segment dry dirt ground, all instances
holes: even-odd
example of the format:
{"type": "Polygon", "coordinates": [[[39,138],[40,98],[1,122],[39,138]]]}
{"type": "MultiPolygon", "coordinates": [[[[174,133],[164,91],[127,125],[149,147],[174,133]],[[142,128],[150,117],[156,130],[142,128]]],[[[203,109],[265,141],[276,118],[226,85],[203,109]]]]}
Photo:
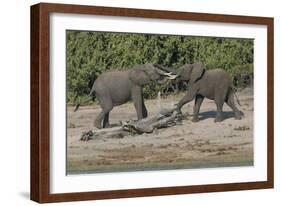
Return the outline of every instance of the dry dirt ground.
{"type": "MultiPolygon", "coordinates": [[[[144,170],[174,169],[185,168],[204,168],[234,166],[253,166],[253,89],[247,88],[237,93],[242,106],[236,105],[243,111],[245,116],[242,120],[234,120],[232,110],[225,104],[224,109],[225,120],[219,124],[214,122],[216,107],[213,101],[205,99],[201,107],[200,114],[200,121],[195,123],[191,122],[191,117],[183,120],[182,124],[166,128],[160,129],[151,134],[145,134],[120,138],[106,138],[95,139],[85,142],[79,140],[83,132],[93,129],[93,121],[100,111],[99,105],[81,107],[76,113],[72,112],[74,107],[68,107],[67,122],[67,174],[104,172],[114,172],[144,170]]],[[[124,121],[132,119],[136,119],[136,113],[132,103],[128,103],[114,108],[110,115],[110,124],[117,124],[120,120],[124,121]]],[[[185,93],[175,95],[171,95],[165,98],[161,98],[161,105],[159,99],[147,100],[145,102],[149,115],[153,115],[159,111],[159,107],[165,108],[169,108],[181,98],[185,93]]],[[[192,115],[193,101],[183,107],[183,112],[188,112],[192,115]]]]}

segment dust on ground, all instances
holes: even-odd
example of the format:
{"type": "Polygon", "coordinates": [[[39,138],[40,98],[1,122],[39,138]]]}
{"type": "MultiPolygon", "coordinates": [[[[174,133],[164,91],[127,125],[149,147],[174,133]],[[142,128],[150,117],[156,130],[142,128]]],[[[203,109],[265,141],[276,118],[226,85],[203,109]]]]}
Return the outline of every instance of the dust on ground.
{"type": "MultiPolygon", "coordinates": [[[[243,111],[245,117],[241,120],[235,120],[231,109],[224,103],[224,114],[225,120],[219,123],[215,123],[216,107],[214,101],[205,98],[200,110],[199,122],[193,123],[190,117],[182,121],[182,124],[166,128],[160,129],[151,134],[145,134],[132,136],[128,136],[121,138],[106,138],[94,139],[86,142],[80,141],[81,133],[93,129],[93,122],[95,118],[101,110],[99,105],[81,107],[77,112],[73,112],[73,107],[68,107],[67,114],[67,174],[80,173],[111,172],[145,170],[173,169],[188,168],[201,168],[235,166],[253,166],[253,89],[247,88],[237,93],[241,106],[236,104],[239,109],[243,111]]],[[[110,123],[114,124],[132,119],[136,119],[136,113],[133,104],[129,103],[116,107],[110,112],[110,123]]],[[[159,110],[159,106],[166,108],[170,108],[181,99],[184,93],[176,95],[171,95],[161,99],[161,106],[157,99],[149,100],[145,101],[149,116],[156,114],[159,110]]],[[[183,107],[182,111],[192,114],[194,101],[193,101],[183,107]]]]}

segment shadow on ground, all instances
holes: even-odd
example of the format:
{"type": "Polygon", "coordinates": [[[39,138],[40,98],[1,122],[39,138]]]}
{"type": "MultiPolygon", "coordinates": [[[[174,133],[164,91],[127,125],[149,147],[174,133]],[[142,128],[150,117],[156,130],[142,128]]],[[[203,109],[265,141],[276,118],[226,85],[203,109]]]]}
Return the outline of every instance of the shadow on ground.
{"type": "MultiPolygon", "coordinates": [[[[216,111],[206,111],[208,112],[203,112],[199,114],[199,120],[204,120],[212,118],[215,119],[216,117],[216,111]]],[[[234,118],[234,113],[231,111],[225,111],[227,112],[223,112],[223,116],[224,120],[231,118],[234,118]]]]}

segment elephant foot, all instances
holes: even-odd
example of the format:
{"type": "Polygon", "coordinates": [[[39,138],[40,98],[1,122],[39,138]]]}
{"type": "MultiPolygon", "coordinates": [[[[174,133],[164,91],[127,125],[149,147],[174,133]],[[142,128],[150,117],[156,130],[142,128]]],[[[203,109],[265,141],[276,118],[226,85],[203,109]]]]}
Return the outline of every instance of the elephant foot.
{"type": "Polygon", "coordinates": [[[104,124],[104,128],[111,128],[111,125],[110,124],[106,124],[105,126],[104,124]]]}
{"type": "Polygon", "coordinates": [[[99,129],[102,129],[101,123],[99,122],[94,122],[94,126],[99,129]]]}
{"type": "Polygon", "coordinates": [[[223,117],[221,116],[217,116],[214,121],[215,122],[219,122],[223,121],[223,117]]]}
{"type": "Polygon", "coordinates": [[[237,111],[239,112],[235,112],[234,117],[236,120],[241,120],[244,115],[245,114],[241,111],[237,111]]]}
{"type": "Polygon", "coordinates": [[[240,115],[236,115],[233,117],[237,120],[241,120],[242,118],[243,117],[239,114],[240,115]]]}
{"type": "Polygon", "coordinates": [[[234,118],[237,120],[241,120],[242,118],[243,117],[239,114],[240,115],[236,114],[235,114],[234,118]]]}
{"type": "Polygon", "coordinates": [[[199,118],[197,117],[193,117],[192,122],[198,122],[199,120],[199,118]]]}
{"type": "Polygon", "coordinates": [[[240,114],[243,118],[244,116],[244,112],[243,111],[239,111],[240,114]]]}

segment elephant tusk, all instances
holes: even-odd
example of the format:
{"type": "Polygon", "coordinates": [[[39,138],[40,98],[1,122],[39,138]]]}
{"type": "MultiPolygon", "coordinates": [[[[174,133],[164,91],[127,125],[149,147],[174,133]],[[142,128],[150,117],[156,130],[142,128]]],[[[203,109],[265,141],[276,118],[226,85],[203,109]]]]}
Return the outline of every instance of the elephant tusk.
{"type": "Polygon", "coordinates": [[[169,72],[164,73],[164,75],[170,77],[174,76],[172,74],[172,72],[167,73],[169,72]]]}
{"type": "Polygon", "coordinates": [[[168,76],[168,79],[174,79],[178,77],[178,75],[172,75],[172,72],[168,72],[170,73],[165,73],[166,76],[168,76]]]}
{"type": "Polygon", "coordinates": [[[177,75],[169,75],[168,79],[172,80],[177,78],[179,76],[177,75]]]}
{"type": "Polygon", "coordinates": [[[160,74],[166,76],[167,76],[168,79],[176,79],[174,78],[178,77],[178,75],[174,75],[173,72],[165,72],[160,69],[156,68],[156,71],[160,74]]]}

